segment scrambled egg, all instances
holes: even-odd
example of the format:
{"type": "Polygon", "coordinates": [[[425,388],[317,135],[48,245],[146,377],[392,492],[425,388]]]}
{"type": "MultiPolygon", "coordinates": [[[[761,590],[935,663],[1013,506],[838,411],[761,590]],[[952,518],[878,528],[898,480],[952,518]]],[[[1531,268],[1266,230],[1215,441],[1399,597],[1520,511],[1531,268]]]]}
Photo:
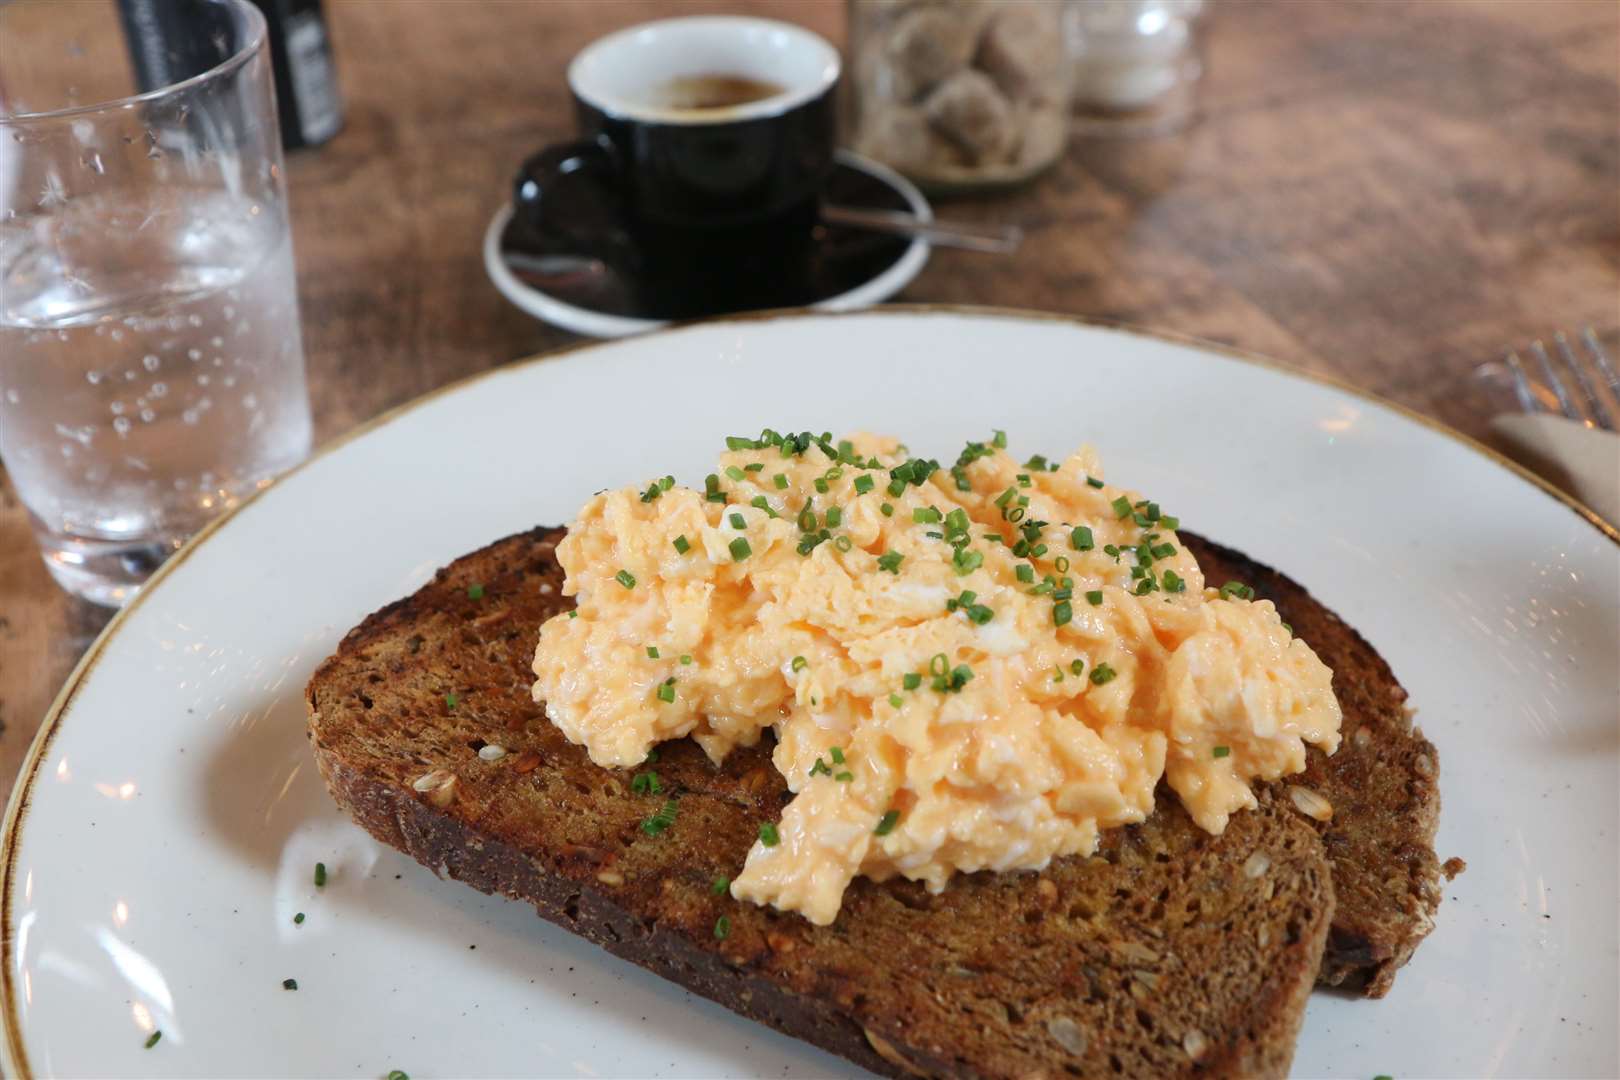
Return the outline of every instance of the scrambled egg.
{"type": "Polygon", "coordinates": [[[917,878],[939,892],[955,872],[1043,868],[1052,857],[1093,852],[1100,829],[1142,821],[1153,811],[1155,786],[1163,776],[1202,829],[1219,834],[1232,813],[1256,804],[1249,784],[1302,770],[1306,742],[1334,751],[1341,717],[1325,664],[1243,585],[1210,588],[1158,505],[1101,481],[1098,460],[1088,447],[1058,465],[1015,463],[1002,437],[968,445],[953,468],[909,459],[892,439],[862,436],[842,443],[768,433],[760,440],[733,439],[702,492],[664,481],[592,497],[557,550],[578,610],[547,621],[536,653],[534,694],[560,729],[603,767],[637,767],[659,741],[691,735],[714,761],[775,729],[774,763],[796,795],[777,823],[767,823],[731,887],[733,896],[831,923],[853,876],[917,878]]]}

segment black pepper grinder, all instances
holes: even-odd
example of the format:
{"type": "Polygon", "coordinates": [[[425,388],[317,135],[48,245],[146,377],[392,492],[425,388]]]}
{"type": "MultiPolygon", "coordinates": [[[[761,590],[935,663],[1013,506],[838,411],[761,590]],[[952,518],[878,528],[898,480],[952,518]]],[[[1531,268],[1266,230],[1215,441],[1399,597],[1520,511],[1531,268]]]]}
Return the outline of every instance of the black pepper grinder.
{"type": "MultiPolygon", "coordinates": [[[[319,145],[331,139],[342,127],[343,113],[327,25],[320,0],[251,0],[266,19],[283,146],[287,149],[319,145]]],[[[210,36],[226,15],[221,7],[196,0],[117,0],[139,88],[144,92],[164,87],[201,73],[224,59],[210,51],[210,36]]]]}

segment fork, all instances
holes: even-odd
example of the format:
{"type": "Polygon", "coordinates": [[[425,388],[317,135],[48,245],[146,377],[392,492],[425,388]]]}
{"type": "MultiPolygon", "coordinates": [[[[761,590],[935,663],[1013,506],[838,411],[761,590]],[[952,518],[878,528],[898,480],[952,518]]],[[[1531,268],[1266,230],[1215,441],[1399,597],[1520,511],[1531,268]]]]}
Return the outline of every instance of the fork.
{"type": "Polygon", "coordinates": [[[1509,349],[1504,359],[1520,408],[1527,413],[1560,412],[1566,417],[1587,427],[1615,431],[1616,425],[1611,403],[1620,401],[1620,379],[1591,327],[1586,327],[1579,336],[1579,342],[1585,346],[1584,351],[1573,345],[1562,330],[1554,334],[1553,343],[1563,367],[1573,376],[1574,394],[1559,373],[1559,368],[1541,339],[1533,341],[1528,351],[1538,366],[1542,381],[1537,382],[1527,370],[1517,351],[1509,349]]]}

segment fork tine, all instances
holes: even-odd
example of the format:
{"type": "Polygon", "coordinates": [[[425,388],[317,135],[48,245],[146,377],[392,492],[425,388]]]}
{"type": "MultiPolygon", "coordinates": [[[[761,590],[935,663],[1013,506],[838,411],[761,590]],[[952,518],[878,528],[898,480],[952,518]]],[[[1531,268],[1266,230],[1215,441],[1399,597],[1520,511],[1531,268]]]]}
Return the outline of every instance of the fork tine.
{"type": "Polygon", "coordinates": [[[1560,356],[1574,376],[1579,389],[1585,400],[1586,408],[1592,419],[1598,427],[1613,431],[1614,423],[1609,411],[1597,394],[1587,374],[1586,367],[1571,348],[1564,333],[1560,330],[1554,336],[1560,356]]]}
{"type": "Polygon", "coordinates": [[[1521,409],[1528,415],[1543,411],[1542,403],[1534,392],[1528,377],[1516,352],[1510,350],[1505,357],[1506,365],[1512,376],[1513,388],[1521,409]]]}
{"type": "Polygon", "coordinates": [[[1550,357],[1541,341],[1536,339],[1531,346],[1532,354],[1536,357],[1545,376],[1549,387],[1554,393],[1560,409],[1566,417],[1579,421],[1585,419],[1574,406],[1561,379],[1552,365],[1550,357]]]}
{"type": "Polygon", "coordinates": [[[1612,366],[1608,357],[1598,340],[1593,329],[1589,326],[1584,331],[1582,336],[1584,341],[1595,360],[1598,369],[1608,386],[1610,390],[1620,396],[1620,378],[1612,366]]]}

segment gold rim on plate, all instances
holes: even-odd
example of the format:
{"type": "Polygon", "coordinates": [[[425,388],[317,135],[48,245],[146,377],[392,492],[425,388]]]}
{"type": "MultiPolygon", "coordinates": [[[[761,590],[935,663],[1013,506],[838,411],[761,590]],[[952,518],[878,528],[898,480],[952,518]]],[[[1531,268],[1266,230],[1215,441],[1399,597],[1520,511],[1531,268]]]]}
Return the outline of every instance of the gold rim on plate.
{"type": "MultiPolygon", "coordinates": [[[[41,723],[23,763],[7,805],[0,840],[0,1001],[3,1005],[4,1050],[20,1080],[33,1077],[22,1038],[13,977],[13,907],[18,841],[39,767],[76,694],[124,622],[166,577],[181,566],[200,546],[265,494],[304,468],[332,454],[356,440],[445,395],[490,377],[528,368],[591,348],[611,348],[617,342],[591,340],[572,343],[463,377],[376,415],[320,447],[308,458],[203,527],[170,557],[103,629],[72,670],[41,723]]],[[[1095,318],[1004,307],[956,304],[900,303],[842,313],[782,308],[675,324],[652,332],[665,335],[717,323],[869,317],[874,314],[979,316],[997,319],[1050,322],[1102,328],[1191,347],[1298,379],[1319,384],[1382,407],[1462,445],[1502,467],[1568,507],[1618,546],[1620,531],[1585,504],[1494,449],[1429,416],[1331,376],[1287,366],[1265,356],[1171,331],[1147,329],[1095,318]]]]}

